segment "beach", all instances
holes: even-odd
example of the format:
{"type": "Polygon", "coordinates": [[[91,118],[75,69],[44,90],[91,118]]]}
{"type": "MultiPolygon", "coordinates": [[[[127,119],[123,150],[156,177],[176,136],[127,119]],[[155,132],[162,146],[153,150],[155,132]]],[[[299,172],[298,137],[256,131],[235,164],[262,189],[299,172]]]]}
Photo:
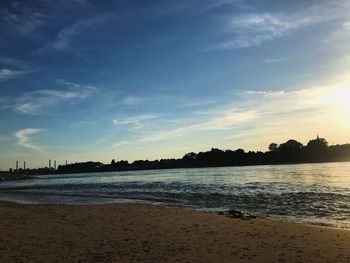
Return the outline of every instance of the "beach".
{"type": "Polygon", "coordinates": [[[0,202],[0,262],[7,262],[350,262],[350,231],[332,228],[275,221],[267,219],[242,220],[216,214],[178,208],[144,204],[76,205],[26,205],[0,202]]]}

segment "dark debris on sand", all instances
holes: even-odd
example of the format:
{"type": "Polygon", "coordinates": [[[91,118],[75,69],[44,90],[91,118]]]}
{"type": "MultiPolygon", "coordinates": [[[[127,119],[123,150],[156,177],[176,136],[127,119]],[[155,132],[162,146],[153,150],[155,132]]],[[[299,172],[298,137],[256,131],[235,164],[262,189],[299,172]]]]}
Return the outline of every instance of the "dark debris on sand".
{"type": "Polygon", "coordinates": [[[217,213],[220,215],[224,215],[230,218],[237,218],[243,220],[250,220],[260,218],[257,216],[253,215],[249,215],[245,214],[242,212],[237,210],[231,209],[230,210],[217,213]]]}

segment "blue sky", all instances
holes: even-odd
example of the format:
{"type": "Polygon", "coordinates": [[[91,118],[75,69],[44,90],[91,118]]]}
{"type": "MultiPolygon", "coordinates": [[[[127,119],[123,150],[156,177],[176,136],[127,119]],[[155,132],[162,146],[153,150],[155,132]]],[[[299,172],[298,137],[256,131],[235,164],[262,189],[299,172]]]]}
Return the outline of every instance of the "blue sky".
{"type": "Polygon", "coordinates": [[[108,162],[113,158],[126,160],[178,157],[189,151],[201,151],[216,147],[227,149],[265,150],[270,142],[281,143],[292,137],[304,143],[319,134],[333,143],[345,143],[350,141],[349,73],[350,57],[350,3],[346,1],[250,1],[246,0],[122,1],[63,0],[5,1],[0,2],[0,169],[14,167],[16,160],[26,160],[30,167],[45,166],[49,158],[56,159],[59,163],[92,160],[108,162]]]}

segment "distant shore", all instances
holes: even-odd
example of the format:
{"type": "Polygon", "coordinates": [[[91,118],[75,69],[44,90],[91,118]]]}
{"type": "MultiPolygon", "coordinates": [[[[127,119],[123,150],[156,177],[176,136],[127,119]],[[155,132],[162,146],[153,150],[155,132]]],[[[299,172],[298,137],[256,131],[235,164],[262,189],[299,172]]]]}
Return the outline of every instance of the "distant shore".
{"type": "MultiPolygon", "coordinates": [[[[102,170],[80,171],[64,171],[49,169],[47,169],[38,173],[36,168],[35,170],[35,174],[31,175],[18,176],[18,177],[5,176],[4,178],[9,178],[3,180],[19,180],[36,178],[37,175],[47,175],[70,174],[94,173],[126,172],[131,171],[140,171],[159,170],[182,169],[210,168],[231,167],[241,167],[258,166],[281,165],[286,165],[309,164],[315,164],[320,163],[318,164],[329,163],[345,163],[350,162],[350,158],[346,160],[342,160],[320,161],[315,161],[295,162],[273,163],[265,163],[245,164],[223,165],[205,165],[201,166],[171,167],[165,167],[135,168],[122,169],[108,170],[102,170]]],[[[0,177],[1,179],[1,174],[0,177]]]]}
{"type": "Polygon", "coordinates": [[[118,160],[112,159],[111,163],[105,163],[93,161],[70,163],[66,160],[65,165],[59,163],[56,169],[56,160],[54,160],[54,167],[51,166],[51,158],[48,163],[50,166],[33,169],[15,169],[17,172],[36,175],[55,174],[87,173],[100,172],[143,170],[187,168],[227,167],[232,166],[269,165],[333,162],[343,162],[350,161],[350,144],[334,145],[329,146],[326,140],[317,136],[317,138],[309,141],[306,146],[295,140],[291,139],[286,142],[279,145],[275,143],[271,143],[268,148],[269,150],[265,152],[257,151],[249,151],[247,152],[242,149],[232,150],[222,150],[217,148],[213,148],[209,151],[196,153],[193,152],[187,153],[181,158],[177,158],[154,160],[136,160],[130,163],[126,160],[118,160]]]}
{"type": "Polygon", "coordinates": [[[124,204],[79,206],[57,205],[22,205],[4,202],[0,202],[0,244],[1,262],[31,261],[36,262],[179,262],[350,262],[350,231],[345,230],[273,221],[265,219],[242,220],[229,218],[224,215],[220,215],[177,208],[173,208],[142,204],[124,204]]]}

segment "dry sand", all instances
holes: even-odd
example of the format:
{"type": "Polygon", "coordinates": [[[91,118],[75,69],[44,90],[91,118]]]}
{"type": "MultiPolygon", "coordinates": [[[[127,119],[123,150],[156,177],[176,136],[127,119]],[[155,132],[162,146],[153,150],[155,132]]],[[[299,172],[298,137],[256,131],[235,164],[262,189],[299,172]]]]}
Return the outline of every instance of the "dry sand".
{"type": "Polygon", "coordinates": [[[245,221],[229,218],[225,216],[176,208],[171,208],[141,204],[126,204],[91,206],[37,205],[21,205],[9,203],[0,203],[0,262],[333,262],[350,262],[350,231],[344,230],[279,222],[263,219],[245,221]]]}

